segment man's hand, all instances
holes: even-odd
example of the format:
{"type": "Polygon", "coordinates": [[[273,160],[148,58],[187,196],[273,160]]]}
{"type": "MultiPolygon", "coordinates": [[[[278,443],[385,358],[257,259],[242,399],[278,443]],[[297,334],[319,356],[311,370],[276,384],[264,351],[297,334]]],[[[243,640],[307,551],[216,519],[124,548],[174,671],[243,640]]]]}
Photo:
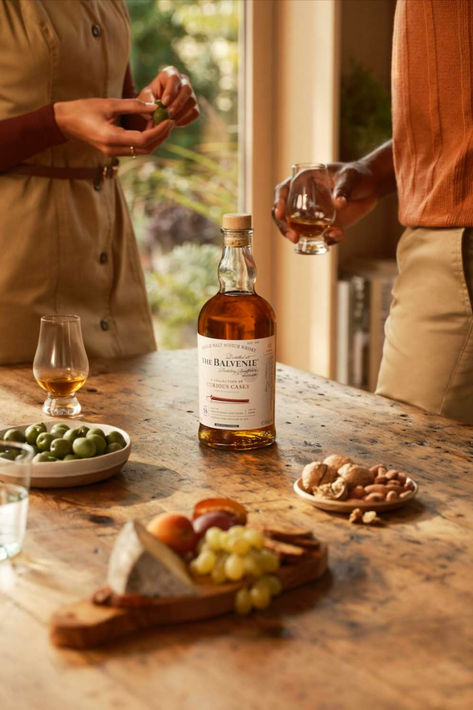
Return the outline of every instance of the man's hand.
{"type": "Polygon", "coordinates": [[[85,99],[54,103],[54,112],[57,125],[66,138],[77,140],[87,143],[100,151],[107,156],[130,156],[132,146],[136,155],[150,154],[155,148],[166,140],[170,133],[174,124],[173,120],[166,120],[155,127],[151,118],[144,131],[127,130],[116,124],[122,114],[133,114],[144,115],[151,117],[156,107],[154,103],[146,103],[142,100],[136,99],[98,99],[85,99]]]}
{"type": "MultiPolygon", "coordinates": [[[[388,142],[361,160],[349,163],[332,163],[327,166],[332,190],[332,201],[336,211],[335,224],[327,230],[325,237],[328,244],[334,244],[344,240],[344,229],[359,221],[373,210],[380,197],[395,189],[395,184],[391,142],[388,142]]],[[[287,197],[289,189],[290,177],[275,187],[275,199],[272,211],[273,217],[281,232],[284,236],[294,243],[298,243],[299,235],[294,230],[290,229],[286,221],[285,214],[287,197]]]]}

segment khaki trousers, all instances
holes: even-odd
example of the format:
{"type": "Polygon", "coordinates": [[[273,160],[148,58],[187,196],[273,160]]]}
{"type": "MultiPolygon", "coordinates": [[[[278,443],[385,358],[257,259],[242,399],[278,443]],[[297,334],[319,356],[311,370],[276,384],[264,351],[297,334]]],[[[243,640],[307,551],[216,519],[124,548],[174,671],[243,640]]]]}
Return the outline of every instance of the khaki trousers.
{"type": "Polygon", "coordinates": [[[397,252],[399,274],[395,282],[390,313],[385,329],[386,337],[376,393],[473,425],[473,315],[472,311],[473,275],[473,229],[442,229],[408,228],[401,237],[397,252]]]}

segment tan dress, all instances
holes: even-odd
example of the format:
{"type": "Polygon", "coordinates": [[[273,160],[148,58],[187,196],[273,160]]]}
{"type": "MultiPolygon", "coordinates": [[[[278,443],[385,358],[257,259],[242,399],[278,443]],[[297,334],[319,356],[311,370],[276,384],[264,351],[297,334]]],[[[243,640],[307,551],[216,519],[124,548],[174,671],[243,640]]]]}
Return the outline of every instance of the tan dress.
{"type": "MultiPolygon", "coordinates": [[[[86,348],[89,356],[119,357],[148,352],[156,348],[138,252],[128,212],[118,179],[107,179],[96,189],[92,180],[39,177],[11,173],[0,176],[0,363],[31,361],[35,353],[41,315],[51,313],[76,313],[80,315],[86,348]]],[[[127,11],[123,0],[3,0],[0,4],[0,119],[23,115],[53,101],[98,97],[121,97],[130,46],[130,29],[127,11]]],[[[28,164],[65,167],[98,167],[110,161],[102,153],[81,142],[69,141],[36,154],[27,160],[28,164]]]]}

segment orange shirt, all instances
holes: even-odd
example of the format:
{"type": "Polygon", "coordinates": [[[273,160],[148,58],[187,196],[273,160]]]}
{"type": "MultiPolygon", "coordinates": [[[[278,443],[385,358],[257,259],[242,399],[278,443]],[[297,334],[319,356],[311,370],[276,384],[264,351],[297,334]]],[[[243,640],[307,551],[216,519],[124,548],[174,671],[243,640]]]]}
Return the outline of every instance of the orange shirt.
{"type": "Polygon", "coordinates": [[[393,141],[394,159],[399,198],[399,220],[407,226],[456,227],[473,226],[473,0],[397,0],[393,42],[392,87],[393,99],[393,141]]]}

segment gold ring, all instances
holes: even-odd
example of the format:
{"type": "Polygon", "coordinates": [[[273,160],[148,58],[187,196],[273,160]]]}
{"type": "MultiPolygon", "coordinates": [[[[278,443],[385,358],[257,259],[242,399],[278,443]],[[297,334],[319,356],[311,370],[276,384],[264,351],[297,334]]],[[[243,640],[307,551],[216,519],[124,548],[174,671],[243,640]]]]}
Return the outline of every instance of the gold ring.
{"type": "Polygon", "coordinates": [[[136,158],[136,155],[134,146],[129,146],[129,149],[131,157],[134,159],[136,158]]]}

